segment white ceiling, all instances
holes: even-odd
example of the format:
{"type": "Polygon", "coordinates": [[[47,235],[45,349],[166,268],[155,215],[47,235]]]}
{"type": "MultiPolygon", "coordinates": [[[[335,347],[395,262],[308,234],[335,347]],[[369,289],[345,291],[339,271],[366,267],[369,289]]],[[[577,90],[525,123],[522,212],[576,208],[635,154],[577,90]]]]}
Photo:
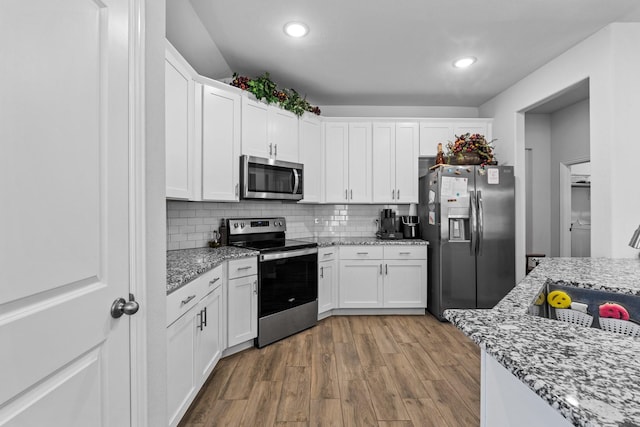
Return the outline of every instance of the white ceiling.
{"type": "Polygon", "coordinates": [[[640,21],[640,2],[633,0],[326,0],[319,1],[300,0],[191,0],[194,9],[232,70],[253,77],[268,71],[279,86],[293,88],[318,105],[478,106],[609,23],[617,21],[640,21]],[[283,34],[283,24],[300,19],[310,27],[310,33],[303,39],[291,39],[283,34]],[[478,62],[468,70],[456,70],[451,65],[454,59],[468,55],[477,56],[478,62]]]}

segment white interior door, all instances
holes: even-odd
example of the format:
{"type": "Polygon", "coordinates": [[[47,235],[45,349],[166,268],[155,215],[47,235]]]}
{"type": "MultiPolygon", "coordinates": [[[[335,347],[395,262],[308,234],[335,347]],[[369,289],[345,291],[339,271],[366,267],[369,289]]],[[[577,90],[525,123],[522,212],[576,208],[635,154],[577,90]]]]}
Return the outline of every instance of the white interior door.
{"type": "Polygon", "coordinates": [[[129,286],[129,79],[129,5],[127,0],[66,0],[58,3],[44,0],[3,0],[0,4],[0,50],[2,57],[0,88],[0,341],[0,426],[130,426],[129,316],[113,319],[109,310],[114,299],[128,295],[129,286]]]}

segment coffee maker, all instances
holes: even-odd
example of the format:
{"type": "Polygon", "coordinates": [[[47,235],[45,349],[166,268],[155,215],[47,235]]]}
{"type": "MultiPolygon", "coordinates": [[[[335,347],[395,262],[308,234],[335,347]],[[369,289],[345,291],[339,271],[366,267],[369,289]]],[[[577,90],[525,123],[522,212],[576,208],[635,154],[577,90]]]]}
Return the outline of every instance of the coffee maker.
{"type": "Polygon", "coordinates": [[[404,234],[401,231],[401,223],[400,218],[396,218],[396,212],[391,209],[383,209],[380,214],[379,227],[376,236],[381,239],[391,240],[402,239],[404,234]]]}

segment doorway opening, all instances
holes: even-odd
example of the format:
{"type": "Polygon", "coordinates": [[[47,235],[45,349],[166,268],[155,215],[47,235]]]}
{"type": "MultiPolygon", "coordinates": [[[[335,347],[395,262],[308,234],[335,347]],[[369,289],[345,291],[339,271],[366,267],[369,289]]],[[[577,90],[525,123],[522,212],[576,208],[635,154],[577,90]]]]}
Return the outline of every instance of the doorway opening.
{"type": "Polygon", "coordinates": [[[540,101],[524,111],[525,141],[525,215],[526,219],[525,234],[525,246],[527,254],[534,254],[553,257],[564,256],[590,256],[590,215],[591,209],[589,160],[590,156],[589,79],[585,79],[548,98],[540,101]],[[576,192],[574,197],[576,205],[572,216],[571,193],[576,192]],[[574,250],[572,254],[572,232],[575,237],[574,250]],[[586,181],[572,187],[572,181],[586,181]]]}

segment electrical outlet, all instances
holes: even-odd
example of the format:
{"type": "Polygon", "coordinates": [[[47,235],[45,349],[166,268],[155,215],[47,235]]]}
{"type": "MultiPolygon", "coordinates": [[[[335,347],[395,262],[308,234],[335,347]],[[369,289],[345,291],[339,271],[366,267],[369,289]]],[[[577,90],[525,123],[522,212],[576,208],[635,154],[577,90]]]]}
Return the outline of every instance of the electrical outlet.
{"type": "Polygon", "coordinates": [[[314,221],[315,224],[319,224],[320,220],[319,222],[319,218],[315,218],[314,221]]]}

